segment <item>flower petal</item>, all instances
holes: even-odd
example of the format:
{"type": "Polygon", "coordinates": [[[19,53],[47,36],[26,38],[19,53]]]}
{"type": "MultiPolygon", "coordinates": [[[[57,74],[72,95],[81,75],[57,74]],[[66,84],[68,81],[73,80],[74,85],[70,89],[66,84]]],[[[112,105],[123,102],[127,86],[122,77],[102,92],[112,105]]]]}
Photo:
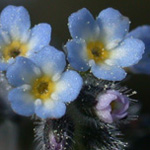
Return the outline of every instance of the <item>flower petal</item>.
{"type": "Polygon", "coordinates": [[[97,112],[97,115],[100,117],[98,118],[107,123],[112,123],[113,121],[113,120],[112,116],[110,112],[111,112],[111,109],[108,107],[107,109],[103,110],[97,112]]]}
{"type": "Polygon", "coordinates": [[[30,93],[30,87],[26,85],[24,85],[20,87],[14,89],[9,92],[8,99],[11,103],[11,106],[14,111],[18,114],[25,116],[32,116],[30,115],[34,114],[34,100],[30,93]]]}
{"type": "Polygon", "coordinates": [[[29,52],[33,52],[34,49],[34,52],[38,52],[39,50],[45,46],[48,46],[50,42],[51,36],[51,26],[49,24],[45,23],[43,23],[36,25],[31,31],[31,36],[29,40],[29,49],[33,51],[29,51],[29,52]]]}
{"type": "Polygon", "coordinates": [[[86,54],[86,45],[85,41],[81,40],[82,39],[78,39],[76,40],[72,40],[66,43],[68,44],[66,44],[68,55],[68,60],[71,66],[76,69],[80,71],[87,71],[89,69],[88,60],[86,54]]]}
{"type": "Polygon", "coordinates": [[[58,118],[62,117],[65,113],[66,112],[66,108],[65,104],[59,101],[55,101],[51,99],[49,100],[48,100],[44,103],[43,104],[40,100],[36,100],[35,105],[35,111],[36,115],[40,117],[41,118],[45,119],[48,118],[58,118]]]}
{"type": "Polygon", "coordinates": [[[10,5],[3,9],[2,13],[1,11],[0,22],[3,30],[8,31],[10,35],[11,35],[13,39],[17,39],[19,40],[22,35],[23,37],[25,33],[26,34],[27,31],[30,27],[30,18],[28,12],[24,7],[20,6],[19,7],[13,6],[10,5]]]}
{"type": "Polygon", "coordinates": [[[71,15],[69,18],[69,22],[68,24],[70,33],[73,38],[82,38],[84,39],[89,38],[89,37],[99,31],[98,30],[96,27],[96,23],[93,17],[89,11],[85,8],[82,9],[72,14],[71,15]]]}
{"type": "Polygon", "coordinates": [[[6,63],[3,59],[3,57],[0,53],[0,71],[6,71],[10,65],[14,63],[15,61],[15,59],[14,58],[10,58],[6,63]]]}
{"type": "Polygon", "coordinates": [[[100,66],[95,64],[95,65],[92,66],[91,70],[95,77],[96,76],[98,78],[106,80],[115,81],[119,81],[125,78],[126,74],[126,73],[122,68],[115,66],[109,66],[105,64],[100,65],[100,66]]]}
{"type": "Polygon", "coordinates": [[[31,84],[33,78],[35,78],[39,76],[40,76],[41,72],[39,68],[30,60],[26,58],[22,57],[17,57],[16,60],[17,61],[8,68],[6,76],[7,76],[9,83],[13,85],[14,86],[19,86],[25,84],[31,84]]]}
{"type": "Polygon", "coordinates": [[[5,46],[5,45],[10,43],[11,39],[10,40],[9,33],[8,32],[1,29],[0,30],[0,42],[1,48],[0,46],[0,51],[3,51],[3,46],[5,46]]]}
{"type": "Polygon", "coordinates": [[[103,95],[99,95],[97,98],[98,103],[97,104],[96,106],[97,110],[101,110],[104,109],[109,106],[111,102],[115,100],[117,97],[116,95],[110,94],[101,94],[103,95]]]}
{"type": "Polygon", "coordinates": [[[60,79],[56,84],[56,91],[57,92],[53,93],[52,98],[58,100],[65,102],[70,102],[76,99],[82,87],[83,82],[82,79],[78,73],[74,71],[67,71],[63,73],[60,79]]]}
{"type": "MultiPolygon", "coordinates": [[[[122,109],[119,112],[117,112],[118,114],[123,114],[123,113],[126,113],[129,107],[129,101],[127,101],[125,104],[122,105],[123,106],[122,109]]],[[[116,113],[116,112],[115,113],[116,113]]]]}
{"type": "Polygon", "coordinates": [[[40,67],[43,72],[48,75],[51,76],[55,75],[60,74],[62,73],[64,69],[66,64],[65,57],[64,53],[60,51],[59,51],[53,47],[52,46],[49,46],[45,47],[40,51],[36,54],[32,55],[31,58],[36,65],[40,67]]]}
{"type": "Polygon", "coordinates": [[[101,36],[105,45],[106,45],[106,49],[110,49],[113,48],[118,45],[118,43],[122,41],[122,40],[125,36],[127,33],[129,29],[129,19],[126,17],[122,16],[122,14],[118,11],[112,8],[108,8],[102,11],[101,11],[97,18],[97,21],[100,27],[101,32],[101,36]]]}
{"type": "Polygon", "coordinates": [[[129,112],[125,112],[121,114],[112,114],[113,119],[115,120],[122,119],[129,114],[127,113],[129,112]]]}
{"type": "Polygon", "coordinates": [[[137,39],[132,38],[128,38],[126,39],[117,47],[113,50],[111,52],[110,57],[111,57],[109,61],[107,61],[107,64],[111,65],[115,65],[123,67],[127,67],[135,64],[139,62],[138,61],[142,58],[142,55],[144,52],[145,47],[143,42],[137,39]]]}
{"type": "Polygon", "coordinates": [[[146,26],[141,26],[131,31],[128,35],[128,37],[132,37],[137,38],[143,41],[145,45],[145,53],[144,53],[142,58],[139,62],[139,63],[129,68],[132,72],[137,73],[139,73],[150,74],[150,34],[147,33],[150,33],[150,26],[148,26],[144,25],[146,26]]]}
{"type": "Polygon", "coordinates": [[[10,64],[4,63],[0,61],[0,71],[6,71],[9,66],[9,65],[10,64]]]}

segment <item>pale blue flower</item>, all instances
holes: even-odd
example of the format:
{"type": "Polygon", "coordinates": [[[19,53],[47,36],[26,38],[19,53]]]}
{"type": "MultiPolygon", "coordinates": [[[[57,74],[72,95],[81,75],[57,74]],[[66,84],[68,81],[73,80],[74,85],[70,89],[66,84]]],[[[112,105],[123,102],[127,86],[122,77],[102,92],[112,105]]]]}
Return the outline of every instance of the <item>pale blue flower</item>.
{"type": "Polygon", "coordinates": [[[128,35],[128,37],[132,37],[137,38],[143,41],[145,45],[145,52],[142,58],[139,62],[139,63],[129,68],[131,72],[142,74],[146,74],[150,75],[150,26],[146,25],[144,26],[142,26],[138,27],[130,32],[128,35]]]}
{"type": "Polygon", "coordinates": [[[43,23],[37,25],[31,29],[30,28],[31,24],[30,22],[30,18],[28,12],[24,7],[20,6],[19,7],[13,6],[10,5],[3,9],[0,16],[0,71],[2,71],[7,70],[8,66],[13,62],[14,62],[15,58],[18,56],[30,57],[33,53],[38,51],[43,47],[48,45],[50,41],[51,35],[51,27],[49,24],[43,23]]]}
{"type": "Polygon", "coordinates": [[[38,116],[42,118],[58,118],[62,117],[65,113],[66,109],[65,103],[68,103],[76,99],[79,93],[82,86],[82,79],[77,72],[70,70],[63,72],[66,64],[65,57],[64,53],[57,50],[53,47],[46,47],[36,54],[32,55],[30,59],[22,57],[16,58],[16,62],[8,68],[7,72],[7,76],[9,83],[15,87],[14,89],[10,91],[8,98],[11,104],[13,110],[20,115],[29,116],[35,113],[38,116]]]}
{"type": "Polygon", "coordinates": [[[112,8],[109,8],[102,11],[95,20],[91,14],[87,9],[84,8],[73,14],[69,17],[69,22],[68,24],[70,33],[73,39],[67,42],[66,46],[68,54],[68,59],[71,66],[77,70],[82,71],[88,71],[91,67],[91,72],[98,78],[107,80],[118,81],[123,79],[127,75],[123,68],[136,64],[142,57],[144,50],[144,46],[143,42],[137,39],[133,38],[124,38],[128,32],[129,28],[129,18],[125,17],[118,11],[112,8]]]}

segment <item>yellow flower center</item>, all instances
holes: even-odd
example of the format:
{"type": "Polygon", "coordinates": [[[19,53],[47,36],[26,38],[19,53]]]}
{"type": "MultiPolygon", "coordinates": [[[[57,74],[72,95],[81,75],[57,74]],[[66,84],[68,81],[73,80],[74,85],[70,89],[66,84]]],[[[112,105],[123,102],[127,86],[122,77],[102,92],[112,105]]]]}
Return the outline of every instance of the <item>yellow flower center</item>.
{"type": "Polygon", "coordinates": [[[28,48],[26,44],[22,44],[21,42],[17,41],[13,41],[13,42],[8,45],[7,45],[4,47],[3,48],[2,52],[4,61],[7,61],[11,58],[16,58],[18,56],[26,56],[26,52],[28,51],[28,48]]]}
{"type": "Polygon", "coordinates": [[[52,78],[45,76],[41,76],[43,77],[37,78],[35,79],[33,83],[31,92],[33,96],[37,99],[40,99],[44,101],[49,98],[50,98],[51,94],[54,92],[55,88],[55,83],[50,79],[52,78]]]}
{"type": "Polygon", "coordinates": [[[96,63],[99,63],[100,61],[100,63],[104,62],[104,59],[105,61],[108,57],[109,59],[109,51],[105,49],[103,44],[98,41],[93,41],[95,42],[88,42],[87,45],[87,54],[89,59],[93,59],[96,63]]]}

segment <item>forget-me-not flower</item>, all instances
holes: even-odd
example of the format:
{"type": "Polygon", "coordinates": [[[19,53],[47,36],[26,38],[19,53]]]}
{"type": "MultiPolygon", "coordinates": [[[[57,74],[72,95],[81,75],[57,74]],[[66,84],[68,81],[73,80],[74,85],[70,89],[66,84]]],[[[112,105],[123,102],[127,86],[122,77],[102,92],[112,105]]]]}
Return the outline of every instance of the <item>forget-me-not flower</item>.
{"type": "Polygon", "coordinates": [[[13,110],[20,115],[29,116],[35,113],[38,116],[42,118],[58,118],[62,117],[65,113],[66,108],[65,104],[75,100],[79,93],[82,86],[82,79],[78,73],[74,71],[70,71],[70,70],[63,72],[66,64],[65,57],[64,53],[52,47],[49,46],[44,48],[36,54],[32,55],[31,60],[24,57],[17,57],[15,63],[10,66],[7,71],[7,76],[9,83],[15,87],[17,87],[10,91],[8,98],[11,104],[13,110]]]}
{"type": "Polygon", "coordinates": [[[139,62],[139,63],[129,68],[131,72],[142,74],[146,74],[150,75],[150,26],[146,25],[144,26],[142,26],[138,27],[132,31],[128,34],[128,37],[132,37],[137,38],[143,41],[145,45],[145,52],[142,58],[139,62]]]}
{"type": "Polygon", "coordinates": [[[123,118],[127,116],[128,112],[127,111],[129,107],[129,98],[121,93],[115,90],[107,90],[105,93],[101,94],[98,95],[96,99],[97,100],[97,104],[95,109],[98,116],[101,120],[107,123],[113,123],[113,122],[123,118]]]}
{"type": "Polygon", "coordinates": [[[72,14],[69,18],[69,22],[68,24],[70,33],[73,39],[67,42],[66,46],[68,54],[68,59],[71,66],[77,70],[82,71],[88,71],[91,67],[91,72],[98,78],[115,81],[121,80],[126,76],[126,72],[122,68],[130,66],[136,64],[142,57],[144,50],[144,46],[143,42],[137,39],[133,38],[124,38],[128,32],[130,23],[128,18],[123,16],[120,12],[112,8],[104,9],[99,15],[95,21],[93,17],[89,11],[85,7],[77,12],[72,14]]]}
{"type": "Polygon", "coordinates": [[[10,5],[5,8],[4,9],[1,13],[0,18],[0,71],[2,71],[7,70],[8,66],[13,62],[14,62],[15,58],[18,56],[30,57],[33,53],[38,51],[43,47],[48,45],[50,41],[51,29],[50,25],[45,23],[42,23],[37,25],[30,30],[31,23],[30,22],[30,18],[28,12],[24,7],[20,6],[19,7],[13,6],[10,5]]]}

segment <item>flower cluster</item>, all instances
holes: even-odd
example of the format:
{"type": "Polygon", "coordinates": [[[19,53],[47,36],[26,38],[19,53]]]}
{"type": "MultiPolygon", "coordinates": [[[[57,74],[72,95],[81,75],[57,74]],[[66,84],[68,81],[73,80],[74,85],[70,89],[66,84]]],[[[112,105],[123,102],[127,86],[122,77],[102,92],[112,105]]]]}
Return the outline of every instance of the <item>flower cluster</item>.
{"type": "Polygon", "coordinates": [[[0,53],[1,57],[0,60],[1,64],[0,71],[6,71],[6,75],[9,82],[14,88],[9,92],[8,98],[11,104],[12,109],[17,113],[21,115],[28,116],[35,114],[42,118],[58,118],[62,117],[65,113],[66,107],[64,103],[68,103],[74,100],[77,96],[82,86],[82,79],[78,73],[74,71],[68,70],[64,71],[66,64],[65,57],[64,53],[49,45],[51,34],[51,28],[49,24],[43,23],[36,26],[33,29],[29,30],[30,26],[30,19],[28,13],[26,9],[22,7],[8,6],[2,11],[1,16],[1,46],[0,53]]]}
{"type": "MultiPolygon", "coordinates": [[[[110,81],[122,81],[127,75],[125,69],[129,70],[133,72],[150,74],[149,67],[150,63],[149,59],[150,49],[149,45],[150,37],[146,32],[150,32],[150,27],[146,26],[140,27],[128,33],[130,22],[128,18],[123,16],[120,12],[112,8],[108,8],[100,12],[95,20],[88,10],[84,8],[70,15],[68,22],[68,26],[72,39],[67,42],[64,47],[65,53],[61,50],[59,50],[49,44],[51,39],[51,26],[46,23],[41,23],[30,29],[30,18],[28,12],[24,7],[8,6],[1,12],[0,19],[0,69],[5,75],[12,88],[9,92],[8,97],[12,109],[18,114],[24,116],[30,116],[34,115],[41,119],[43,124],[47,127],[42,129],[42,136],[44,148],[42,150],[62,150],[69,147],[66,141],[69,141],[76,148],[80,147],[78,144],[81,140],[83,149],[108,149],[108,146],[112,146],[112,149],[121,149],[125,145],[120,141],[116,144],[117,136],[111,133],[109,124],[113,124],[116,130],[115,124],[122,120],[129,118],[132,100],[126,92],[126,88],[122,88],[110,81]],[[89,129],[92,137],[85,131],[89,129]],[[105,144],[108,139],[110,145],[105,144]],[[146,51],[144,55],[143,54],[146,45],[146,51]],[[48,131],[43,131],[48,127],[48,131]],[[106,141],[102,141],[104,136],[106,141]],[[75,141],[76,145],[71,141],[75,141]]],[[[35,132],[39,133],[38,128],[35,132]]]]}

